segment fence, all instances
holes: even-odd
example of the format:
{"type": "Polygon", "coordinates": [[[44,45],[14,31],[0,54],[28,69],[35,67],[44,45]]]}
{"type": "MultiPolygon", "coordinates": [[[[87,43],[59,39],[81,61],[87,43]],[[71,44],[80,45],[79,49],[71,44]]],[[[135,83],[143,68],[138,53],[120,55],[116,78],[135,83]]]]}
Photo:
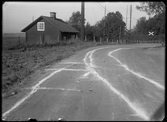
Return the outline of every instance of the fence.
{"type": "Polygon", "coordinates": [[[125,35],[119,38],[120,37],[115,38],[109,37],[111,38],[104,37],[106,38],[102,37],[94,37],[94,38],[90,40],[89,38],[88,41],[104,42],[109,42],[114,44],[121,43],[127,44],[134,43],[161,43],[162,41],[165,42],[165,35],[150,35],[134,34],[129,35],[131,34],[127,35],[125,35]]]}
{"type": "Polygon", "coordinates": [[[135,34],[131,35],[127,35],[121,38],[120,42],[125,43],[161,43],[162,41],[165,42],[165,35],[144,35],[135,34]]]}
{"type": "Polygon", "coordinates": [[[19,49],[23,47],[35,47],[42,46],[40,47],[51,45],[49,46],[54,45],[56,46],[61,45],[69,45],[74,43],[79,39],[77,38],[73,38],[75,37],[68,39],[62,40],[53,42],[51,43],[48,37],[43,44],[32,44],[26,43],[26,41],[25,37],[19,37],[21,36],[15,37],[17,36],[8,37],[10,36],[6,37],[8,36],[4,37],[6,36],[3,37],[2,48],[5,49],[19,49]]]}
{"type": "Polygon", "coordinates": [[[26,43],[25,38],[26,37],[17,36],[19,37],[3,37],[3,41],[2,44],[3,48],[9,48],[19,45],[25,44],[26,43]]]}

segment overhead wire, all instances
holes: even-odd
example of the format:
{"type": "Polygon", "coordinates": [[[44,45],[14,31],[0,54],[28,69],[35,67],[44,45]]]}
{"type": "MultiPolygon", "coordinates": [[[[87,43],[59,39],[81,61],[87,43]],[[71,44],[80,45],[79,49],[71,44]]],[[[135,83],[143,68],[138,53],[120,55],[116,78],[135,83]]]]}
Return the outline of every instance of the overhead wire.
{"type": "MultiPolygon", "coordinates": [[[[103,12],[105,10],[107,10],[109,13],[110,11],[104,7],[98,2],[98,5],[102,6],[99,8],[103,8],[103,12]]],[[[125,21],[126,17],[123,17],[122,15],[122,17],[125,21]]],[[[139,20],[133,17],[131,18],[137,20],[139,20]]],[[[130,17],[126,18],[129,19],[129,18],[130,17]]],[[[118,18],[117,15],[116,17],[118,18]]]]}
{"type": "Polygon", "coordinates": [[[74,2],[70,9],[70,11],[68,11],[68,14],[66,16],[65,20],[66,20],[68,15],[69,15],[70,12],[75,3],[76,2],[74,2]]]}
{"type": "Polygon", "coordinates": [[[99,5],[105,10],[106,9],[109,13],[110,11],[104,7],[98,2],[99,5]]]}
{"type": "Polygon", "coordinates": [[[133,17],[131,18],[137,20],[139,20],[133,17]]]}
{"type": "Polygon", "coordinates": [[[96,3],[95,5],[99,7],[99,8],[103,10],[103,8],[102,8],[96,3]]]}
{"type": "MultiPolygon", "coordinates": [[[[93,3],[100,8],[100,9],[104,11],[105,10],[109,12],[110,12],[108,9],[103,6],[98,2],[93,3]]],[[[93,15],[96,20],[97,20],[96,15],[94,8],[95,7],[92,7],[93,6],[91,2],[91,4],[91,8],[94,14],[93,15]]],[[[67,18],[67,17],[72,9],[73,7],[74,9],[75,2],[74,2],[70,9],[70,10],[66,16],[66,20],[67,18]]],[[[133,17],[131,18],[137,20],[139,20],[133,17]]],[[[124,16],[123,19],[126,19],[124,16]]],[[[129,19],[129,18],[130,17],[126,18],[129,19]]]]}
{"type": "Polygon", "coordinates": [[[97,21],[96,14],[92,5],[92,3],[90,3],[91,7],[91,9],[93,13],[92,13],[95,19],[93,20],[96,21],[97,21]]]}
{"type": "MultiPolygon", "coordinates": [[[[109,13],[110,11],[106,8],[104,7],[98,2],[98,4],[102,7],[103,7],[104,11],[106,9],[109,13]]],[[[123,19],[126,19],[126,17],[123,17],[123,19]]],[[[132,19],[136,19],[136,20],[138,19],[134,18],[132,19]]],[[[129,19],[129,18],[128,17],[128,19],[129,19]]]]}
{"type": "Polygon", "coordinates": [[[105,9],[99,2],[98,3],[101,7],[105,9]]]}

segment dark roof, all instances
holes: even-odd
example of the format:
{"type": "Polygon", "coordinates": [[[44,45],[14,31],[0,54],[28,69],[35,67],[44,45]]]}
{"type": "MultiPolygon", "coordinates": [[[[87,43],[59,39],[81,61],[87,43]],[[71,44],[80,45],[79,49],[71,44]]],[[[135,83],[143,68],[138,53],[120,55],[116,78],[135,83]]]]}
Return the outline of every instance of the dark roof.
{"type": "Polygon", "coordinates": [[[36,23],[42,19],[45,19],[47,21],[55,27],[57,28],[62,32],[72,32],[76,33],[80,32],[76,30],[76,29],[69,25],[65,22],[63,20],[59,19],[58,18],[54,19],[51,17],[41,16],[27,26],[22,30],[20,31],[23,32],[24,32],[29,29],[36,24],[38,24],[36,23]]]}

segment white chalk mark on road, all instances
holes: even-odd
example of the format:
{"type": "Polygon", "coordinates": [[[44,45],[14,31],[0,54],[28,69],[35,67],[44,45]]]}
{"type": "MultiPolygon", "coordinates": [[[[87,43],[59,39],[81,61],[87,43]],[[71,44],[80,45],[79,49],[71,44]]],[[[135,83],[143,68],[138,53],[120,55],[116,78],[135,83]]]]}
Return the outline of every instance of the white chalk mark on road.
{"type": "Polygon", "coordinates": [[[82,62],[62,62],[59,64],[85,64],[82,62]]]}
{"type": "MultiPolygon", "coordinates": [[[[98,50],[103,49],[105,48],[99,48],[88,52],[84,58],[83,60],[85,64],[87,67],[87,68],[91,74],[92,74],[98,78],[102,81],[115,93],[119,96],[128,104],[131,109],[135,111],[138,116],[146,120],[149,120],[149,117],[145,110],[142,108],[141,107],[138,103],[134,102],[132,102],[126,97],[122,94],[115,88],[104,78],[98,74],[94,68],[95,67],[96,67],[94,63],[93,65],[93,60],[92,56],[95,51],[98,50]]],[[[116,51],[115,49],[113,52],[116,51]]]]}
{"type": "MultiPolygon", "coordinates": [[[[63,71],[86,71],[88,70],[82,69],[63,69],[63,71]]],[[[59,70],[57,69],[53,69],[55,68],[51,69],[44,69],[47,70],[59,70]]]]}
{"type": "Polygon", "coordinates": [[[33,94],[38,90],[40,84],[41,84],[45,81],[50,78],[55,74],[59,72],[60,72],[66,68],[68,67],[63,67],[65,68],[62,68],[58,70],[55,71],[43,79],[39,81],[36,85],[32,87],[32,91],[26,96],[22,99],[20,100],[13,106],[7,111],[5,113],[4,112],[2,116],[4,120],[5,118],[6,120],[6,116],[12,111],[20,105],[33,94]]]}
{"type": "MultiPolygon", "coordinates": [[[[45,87],[40,87],[35,89],[40,90],[61,90],[74,91],[81,91],[77,89],[73,89],[61,88],[57,88],[45,87]]],[[[31,88],[25,88],[28,89],[33,89],[31,88]]]]}
{"type": "Polygon", "coordinates": [[[130,69],[129,68],[128,66],[124,64],[117,58],[112,55],[113,52],[123,49],[126,49],[124,48],[120,48],[118,49],[117,49],[108,53],[108,57],[109,56],[115,59],[120,65],[121,66],[125,68],[125,70],[126,70],[137,76],[146,80],[153,84],[157,87],[161,89],[165,89],[164,86],[163,86],[155,81],[142,75],[141,74],[134,71],[130,69]]]}

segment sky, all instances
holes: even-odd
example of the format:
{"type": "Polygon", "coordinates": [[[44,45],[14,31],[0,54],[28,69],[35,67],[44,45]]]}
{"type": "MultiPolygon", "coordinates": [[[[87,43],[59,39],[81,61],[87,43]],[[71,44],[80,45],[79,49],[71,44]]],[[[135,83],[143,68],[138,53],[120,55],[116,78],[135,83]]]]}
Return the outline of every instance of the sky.
{"type": "MultiPolygon", "coordinates": [[[[73,12],[80,11],[81,13],[81,2],[5,2],[3,5],[2,10],[3,14],[2,15],[2,25],[3,33],[20,33],[23,28],[24,28],[40,16],[42,15],[45,16],[50,16],[50,12],[56,12],[56,17],[61,19],[65,21],[68,20],[71,16],[73,12]]],[[[89,21],[90,25],[94,25],[97,21],[101,20],[105,13],[105,5],[106,7],[106,15],[110,12],[114,12],[119,11],[122,15],[124,18],[124,22],[126,22],[126,13],[128,7],[128,12],[127,16],[128,20],[127,26],[128,30],[130,26],[130,5],[132,5],[132,22],[131,26],[133,28],[136,24],[138,18],[144,17],[148,18],[148,15],[144,12],[142,12],[136,9],[136,5],[140,5],[140,3],[138,2],[100,2],[96,1],[98,2],[85,2],[85,15],[86,23],[89,21]]]]}

